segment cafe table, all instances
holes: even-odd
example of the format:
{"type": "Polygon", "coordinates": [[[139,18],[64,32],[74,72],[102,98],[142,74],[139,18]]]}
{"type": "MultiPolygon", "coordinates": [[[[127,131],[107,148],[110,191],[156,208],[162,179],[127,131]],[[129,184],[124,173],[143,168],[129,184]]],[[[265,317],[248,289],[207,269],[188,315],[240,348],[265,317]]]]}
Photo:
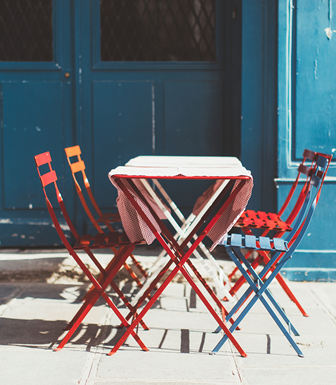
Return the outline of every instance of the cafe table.
{"type": "MultiPolygon", "coordinates": [[[[198,220],[217,197],[228,182],[228,180],[219,180],[203,193],[197,200],[192,211],[186,219],[182,212],[157,179],[152,180],[153,184],[148,183],[145,179],[140,179],[143,185],[149,193],[151,197],[160,208],[167,219],[176,231],[174,238],[181,243],[197,223],[198,220]]],[[[242,165],[239,159],[235,157],[225,156],[176,156],[148,155],[146,156],[138,156],[129,160],[125,165],[128,167],[152,167],[169,168],[173,167],[196,168],[241,167],[242,165]]],[[[206,273],[212,280],[216,288],[218,296],[225,298],[230,301],[234,300],[229,291],[231,287],[230,280],[222,268],[205,245],[201,241],[197,249],[194,250],[193,254],[197,259],[206,273]]],[[[134,303],[141,296],[146,288],[161,270],[167,256],[164,248],[154,263],[147,271],[149,278],[143,280],[144,285],[142,290],[139,291],[134,299],[134,303]]],[[[197,240],[197,235],[194,233],[193,239],[197,240]]]]}
{"type": "MultiPolygon", "coordinates": [[[[224,316],[228,314],[222,303],[192,263],[190,257],[206,236],[211,240],[210,252],[224,238],[244,210],[251,195],[253,184],[251,173],[240,164],[229,167],[218,165],[210,167],[185,167],[183,162],[181,166],[175,165],[171,167],[143,167],[121,166],[109,171],[109,179],[118,191],[117,206],[124,229],[131,242],[140,242],[144,240],[148,245],[157,239],[170,258],[166,264],[139,300],[136,306],[140,313],[129,315],[129,320],[132,315],[131,323],[109,354],[113,354],[119,349],[175,276],[180,271],[204,304],[219,326],[225,333],[242,356],[246,356],[246,354],[229,330],[224,320],[219,315],[203,293],[205,289],[219,308],[224,316]],[[187,181],[194,180],[225,181],[225,186],[201,216],[180,244],[163,222],[165,216],[160,208],[143,185],[143,180],[147,181],[167,179],[187,181]],[[195,274],[202,286],[198,286],[186,269],[187,265],[195,274]],[[140,311],[140,306],[156,286],[156,289],[144,307],[140,311]],[[164,275],[174,263],[176,265],[169,273],[164,275]],[[161,285],[157,288],[158,282],[163,279],[161,285]],[[197,233],[197,239],[192,238],[197,233]]],[[[233,318],[228,321],[234,323],[233,318]]]]}

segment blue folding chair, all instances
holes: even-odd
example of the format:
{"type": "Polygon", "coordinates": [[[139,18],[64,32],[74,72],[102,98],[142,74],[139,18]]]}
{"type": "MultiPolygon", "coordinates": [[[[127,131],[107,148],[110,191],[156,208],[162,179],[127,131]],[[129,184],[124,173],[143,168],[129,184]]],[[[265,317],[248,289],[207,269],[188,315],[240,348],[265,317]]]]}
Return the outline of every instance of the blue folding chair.
{"type": "MultiPolygon", "coordinates": [[[[305,149],[303,153],[303,159],[298,168],[298,173],[296,178],[285,201],[278,213],[269,213],[261,211],[247,210],[242,214],[235,225],[235,227],[241,228],[244,234],[249,235],[254,235],[255,230],[261,231],[260,235],[265,237],[271,234],[274,237],[283,237],[285,233],[292,231],[292,225],[298,216],[305,199],[307,192],[308,194],[311,176],[314,175],[317,157],[322,156],[328,159],[328,169],[333,155],[322,154],[305,149]],[[306,177],[301,189],[296,198],[295,204],[293,198],[299,184],[301,176],[306,177]],[[293,202],[293,206],[289,211],[290,203],[293,202]],[[288,218],[285,219],[284,213],[288,218]]],[[[308,315],[280,273],[276,278],[278,282],[291,300],[295,303],[302,315],[308,317],[308,315]]],[[[253,262],[254,269],[259,265],[268,264],[268,257],[266,252],[260,252],[253,262]]],[[[237,293],[244,283],[245,279],[242,274],[229,290],[232,296],[237,293]]],[[[238,270],[236,266],[228,276],[230,280],[238,270]]],[[[252,250],[246,256],[247,259],[252,252],[252,250]]],[[[320,187],[320,191],[323,184],[323,178],[320,187]]]]}
{"type": "MultiPolygon", "coordinates": [[[[268,288],[271,283],[286,263],[292,256],[302,239],[309,225],[315,210],[320,185],[326,172],[328,163],[326,158],[319,156],[316,163],[316,167],[308,193],[292,230],[286,238],[277,238],[271,239],[267,237],[258,237],[250,235],[243,236],[239,234],[235,234],[229,235],[223,244],[227,252],[245,278],[249,286],[237,303],[229,313],[225,319],[230,319],[245,303],[245,306],[230,329],[231,334],[234,331],[256,302],[260,300],[297,353],[298,355],[303,357],[303,354],[291,336],[291,332],[298,337],[299,334],[289,319],[274,298],[268,288]],[[240,249],[251,250],[263,250],[270,254],[270,260],[258,275],[251,264],[242,253],[240,249]],[[287,330],[283,323],[287,324],[287,330]],[[251,294],[255,295],[250,299],[251,294]],[[283,322],[280,320],[279,316],[282,318],[283,322]],[[277,311],[277,315],[273,308],[277,311]]],[[[217,353],[228,338],[225,334],[211,353],[217,353]]],[[[221,328],[217,328],[216,332],[219,332],[221,328]]]]}

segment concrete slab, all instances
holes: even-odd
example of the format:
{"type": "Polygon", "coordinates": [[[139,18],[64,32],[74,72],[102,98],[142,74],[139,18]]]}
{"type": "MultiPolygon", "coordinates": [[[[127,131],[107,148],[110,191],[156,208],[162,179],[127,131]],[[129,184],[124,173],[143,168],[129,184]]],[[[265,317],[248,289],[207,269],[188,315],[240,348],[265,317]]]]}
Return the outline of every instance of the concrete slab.
{"type": "MultiPolygon", "coordinates": [[[[335,383],[336,367],[334,358],[336,354],[336,283],[288,282],[291,288],[310,316],[305,318],[276,283],[271,285],[271,291],[300,333],[299,337],[294,337],[306,357],[299,358],[262,305],[258,303],[250,312],[234,335],[248,354],[247,358],[241,358],[230,343],[226,343],[217,355],[208,355],[222,335],[213,333],[216,323],[206,308],[185,281],[175,282],[169,285],[153,309],[147,313],[145,320],[152,330],[144,332],[139,326],[139,334],[151,352],[142,352],[133,338],[129,338],[115,356],[106,356],[123,331],[117,328],[119,321],[102,299],[97,303],[64,349],[56,354],[53,350],[64,335],[64,328],[82,304],[81,300],[89,285],[85,282],[78,281],[78,275],[68,273],[77,267],[65,253],[26,253],[18,252],[0,254],[0,263],[14,257],[7,265],[14,269],[16,262],[18,271],[37,271],[47,260],[55,258],[51,264],[55,269],[49,277],[37,281],[29,274],[23,279],[0,283],[0,373],[1,383],[12,385],[20,383],[49,385],[60,384],[98,385],[121,384],[233,384],[257,385],[270,384],[304,384],[335,383]],[[21,263],[27,256],[28,264],[21,263]]],[[[132,298],[136,287],[126,278],[120,285],[127,298],[132,298]]],[[[125,316],[128,312],[124,305],[110,292],[112,299],[125,316]]],[[[151,263],[144,254],[137,256],[145,265],[151,263]]],[[[102,261],[107,264],[111,256],[102,253],[102,261]]],[[[232,308],[232,303],[226,303],[227,308],[232,308]]]]}

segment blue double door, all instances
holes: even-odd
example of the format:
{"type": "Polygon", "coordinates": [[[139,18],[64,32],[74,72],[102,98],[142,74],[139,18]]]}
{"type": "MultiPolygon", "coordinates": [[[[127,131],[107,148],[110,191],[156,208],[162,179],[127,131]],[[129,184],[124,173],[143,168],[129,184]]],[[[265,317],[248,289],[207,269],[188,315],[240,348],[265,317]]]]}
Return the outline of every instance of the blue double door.
{"type": "MultiPolygon", "coordinates": [[[[23,31],[12,44],[17,50],[7,47],[0,58],[2,174],[1,183],[0,238],[2,246],[45,246],[58,245],[59,241],[49,219],[33,159],[34,155],[46,151],[50,151],[66,205],[72,218],[83,232],[91,229],[78,204],[64,152],[65,147],[79,143],[96,199],[104,210],[114,210],[116,194],[107,177],[108,171],[137,155],[232,155],[238,136],[233,110],[238,109],[233,89],[233,73],[238,67],[232,66],[232,55],[226,55],[229,46],[225,32],[232,20],[232,12],[224,9],[223,1],[209,0],[185,1],[57,0],[45,1],[43,6],[34,0],[29,0],[30,7],[21,15],[9,6],[6,10],[22,24],[23,31]],[[27,31],[29,18],[42,25],[40,31],[27,31]],[[230,67],[233,72],[227,76],[230,67]]],[[[188,207],[205,186],[192,186],[182,194],[180,184],[172,184],[171,190],[180,207],[188,207]]],[[[7,28],[10,37],[13,33],[10,24],[7,28]]]]}

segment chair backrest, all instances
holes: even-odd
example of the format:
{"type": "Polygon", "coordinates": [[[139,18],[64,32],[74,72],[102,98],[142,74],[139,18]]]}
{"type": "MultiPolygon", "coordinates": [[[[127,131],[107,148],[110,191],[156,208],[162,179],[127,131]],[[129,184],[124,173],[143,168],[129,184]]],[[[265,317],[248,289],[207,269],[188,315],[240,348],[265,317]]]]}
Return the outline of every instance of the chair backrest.
{"type": "Polygon", "coordinates": [[[320,195],[322,184],[327,172],[330,162],[331,158],[327,157],[323,155],[317,155],[316,161],[313,172],[310,179],[309,188],[304,201],[291,232],[287,235],[286,239],[289,243],[291,252],[295,250],[301,241],[310,223],[314,213],[320,195]]]}
{"type": "MultiPolygon", "coordinates": [[[[101,286],[89,270],[85,263],[81,259],[69,242],[61,227],[47,193],[46,187],[53,185],[57,200],[64,218],[69,228],[76,240],[77,245],[81,239],[85,242],[82,243],[83,247],[82,248],[91,259],[103,275],[105,272],[98,260],[95,257],[89,247],[90,241],[89,242],[90,235],[88,235],[86,239],[81,238],[72,223],[65,207],[64,202],[57,185],[57,176],[55,170],[52,169],[51,162],[51,157],[49,152],[45,152],[34,157],[40,179],[45,197],[48,211],[57,232],[61,240],[71,256],[72,256],[83,271],[97,289],[99,291],[101,290],[101,286]],[[49,171],[42,173],[40,168],[46,165],[48,165],[49,171]]],[[[98,239],[99,243],[105,245],[106,240],[104,239],[98,239]]],[[[112,241],[115,247],[117,242],[114,238],[112,241]]],[[[112,245],[108,245],[109,248],[112,245]]]]}
{"type": "Polygon", "coordinates": [[[304,184],[295,203],[286,220],[287,224],[291,225],[299,213],[301,209],[310,188],[311,178],[315,174],[316,164],[317,160],[319,156],[325,158],[327,162],[326,169],[322,180],[320,186],[318,194],[317,201],[319,199],[320,193],[324,180],[325,175],[329,167],[333,155],[329,155],[318,153],[305,149],[303,155],[303,159],[302,163],[298,166],[298,174],[283,205],[277,214],[281,216],[287,208],[290,201],[291,200],[298,185],[301,175],[305,175],[306,179],[304,184]],[[310,165],[305,164],[308,159],[310,161],[310,165]]]}
{"type": "MultiPolygon", "coordinates": [[[[302,240],[306,232],[314,214],[321,189],[322,182],[324,179],[330,163],[329,158],[322,155],[317,155],[316,162],[313,173],[311,176],[311,180],[308,186],[308,191],[296,219],[291,231],[284,239],[288,246],[288,250],[284,252],[279,251],[274,255],[275,259],[275,263],[277,263],[281,260],[286,261],[290,258],[302,240]]],[[[267,272],[269,268],[274,262],[270,261],[265,267],[263,271],[267,272]]]]}
{"type": "MultiPolygon", "coordinates": [[[[81,173],[86,191],[93,206],[99,217],[103,215],[94,197],[91,189],[90,184],[85,172],[85,164],[81,157],[81,148],[77,145],[71,147],[65,148],[65,151],[72,175],[76,188],[77,193],[80,199],[82,205],[91,222],[98,232],[102,233],[104,232],[101,227],[96,220],[91,211],[86,201],[79,183],[76,177],[76,174],[81,173]]],[[[113,227],[106,224],[110,231],[114,231],[113,227]]]]}
{"type": "Polygon", "coordinates": [[[65,207],[63,199],[61,194],[57,185],[57,178],[56,171],[52,169],[51,162],[52,160],[49,152],[45,152],[34,157],[38,173],[42,186],[46,201],[48,211],[58,234],[60,237],[64,245],[72,255],[73,250],[66,237],[58,220],[53,207],[47,193],[46,187],[52,185],[59,205],[63,216],[70,230],[75,238],[79,240],[79,235],[71,221],[67,211],[65,207]],[[41,167],[47,165],[49,171],[45,172],[41,172],[41,167]]]}

